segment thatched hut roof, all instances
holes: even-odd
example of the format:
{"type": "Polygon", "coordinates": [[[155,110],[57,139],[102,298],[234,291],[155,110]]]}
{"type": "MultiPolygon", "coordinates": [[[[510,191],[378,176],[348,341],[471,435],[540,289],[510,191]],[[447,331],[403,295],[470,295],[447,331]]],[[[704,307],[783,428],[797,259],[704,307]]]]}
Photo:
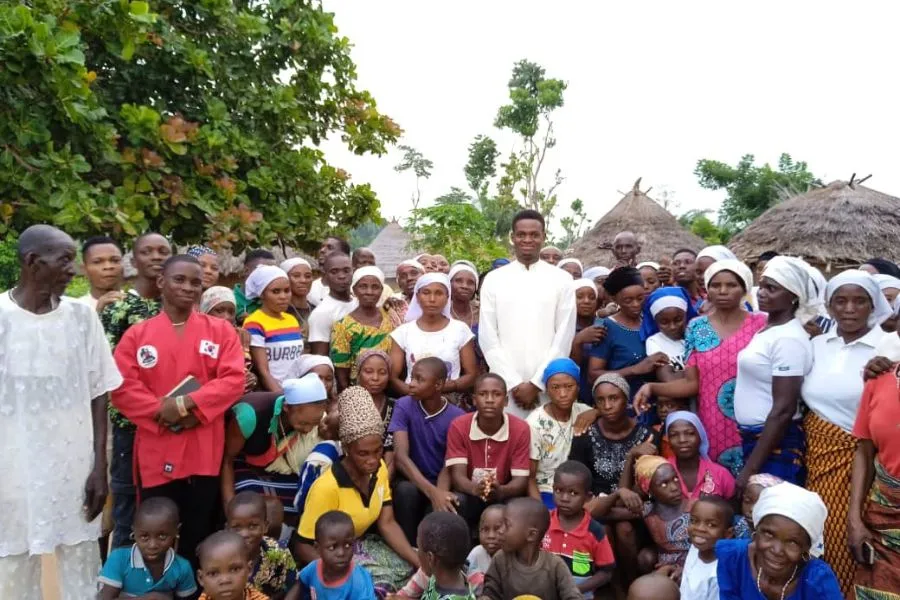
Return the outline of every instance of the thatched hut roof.
{"type": "Polygon", "coordinates": [[[861,180],[856,180],[855,175],[848,181],[837,181],[786,200],[769,209],[731,240],[729,246],[741,259],[753,261],[760,253],[770,250],[803,257],[828,272],[855,266],[872,257],[882,257],[897,261],[900,257],[900,199],[860,185],[861,180]]]}
{"type": "Polygon", "coordinates": [[[682,227],[674,216],[639,188],[641,179],[638,179],[631,190],[579,240],[573,244],[568,254],[580,259],[586,266],[613,266],[616,262],[611,250],[614,237],[622,231],[631,231],[636,235],[641,245],[641,251],[638,257],[639,261],[658,260],[664,255],[670,255],[679,248],[688,248],[696,251],[707,245],[704,240],[682,227]]]}
{"type": "Polygon", "coordinates": [[[368,246],[375,256],[378,267],[384,272],[387,279],[396,279],[396,269],[400,262],[416,254],[417,253],[408,249],[411,239],[409,235],[394,218],[376,237],[368,246]]]}

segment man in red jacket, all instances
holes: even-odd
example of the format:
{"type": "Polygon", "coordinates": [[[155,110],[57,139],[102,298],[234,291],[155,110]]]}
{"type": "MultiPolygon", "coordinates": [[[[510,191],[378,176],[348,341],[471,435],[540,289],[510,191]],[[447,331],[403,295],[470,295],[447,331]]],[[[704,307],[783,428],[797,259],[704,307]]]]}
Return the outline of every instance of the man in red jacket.
{"type": "Polygon", "coordinates": [[[137,426],[134,450],[136,481],[141,499],[157,496],[169,497],[178,505],[181,523],[179,553],[196,565],[195,549],[204,538],[213,532],[219,488],[218,478],[224,449],[225,413],[242,395],[244,384],[244,359],[241,344],[233,326],[228,321],[203,314],[194,309],[202,293],[202,268],[195,257],[180,255],[168,259],[159,278],[163,307],[159,315],[131,327],[115,348],[115,359],[124,380],[122,386],[112,394],[112,404],[137,426]],[[180,388],[189,390],[175,393],[180,388]]]}

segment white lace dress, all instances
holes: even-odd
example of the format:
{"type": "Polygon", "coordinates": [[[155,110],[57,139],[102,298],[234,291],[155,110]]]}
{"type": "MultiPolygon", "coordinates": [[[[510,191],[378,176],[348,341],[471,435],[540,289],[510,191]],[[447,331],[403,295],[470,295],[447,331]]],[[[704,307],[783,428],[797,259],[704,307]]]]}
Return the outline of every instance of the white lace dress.
{"type": "Polygon", "coordinates": [[[99,538],[100,519],[87,523],[83,511],[85,482],[93,466],[93,440],[91,399],[117,388],[122,382],[97,314],[87,306],[66,298],[50,313],[39,315],[18,308],[5,293],[0,296],[0,457],[0,557],[29,553],[38,554],[51,553],[59,545],[74,545],[99,538]]]}

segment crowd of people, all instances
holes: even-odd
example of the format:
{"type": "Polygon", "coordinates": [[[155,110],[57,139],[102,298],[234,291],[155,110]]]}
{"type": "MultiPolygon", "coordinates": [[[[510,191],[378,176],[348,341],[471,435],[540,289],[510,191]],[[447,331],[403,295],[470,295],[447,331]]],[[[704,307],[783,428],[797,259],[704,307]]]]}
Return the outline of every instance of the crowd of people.
{"type": "Polygon", "coordinates": [[[622,231],[612,242],[615,265],[586,265],[545,243],[545,219],[526,209],[513,219],[511,258],[498,258],[486,273],[468,261],[423,254],[400,263],[393,291],[372,252],[335,237],[325,239],[315,261],[292,257],[280,263],[265,249],[247,251],[239,283],[222,287],[216,251],[196,245],[179,254],[162,234],[145,233],[130,244],[135,277],[123,282],[123,246],[109,237],[92,238],[82,243],[79,256],[91,291],[79,299],[64,295],[80,261],[75,241],[57,228],[35,224],[19,237],[20,280],[0,297],[0,437],[6,459],[0,465],[0,598],[41,599],[41,555],[55,554],[61,598],[325,599],[329,598],[538,599],[606,598],[707,600],[900,599],[900,402],[900,337],[896,332],[900,267],[879,257],[829,279],[802,259],[766,252],[755,261],[755,273],[723,245],[645,258],[636,235],[622,231]]]}

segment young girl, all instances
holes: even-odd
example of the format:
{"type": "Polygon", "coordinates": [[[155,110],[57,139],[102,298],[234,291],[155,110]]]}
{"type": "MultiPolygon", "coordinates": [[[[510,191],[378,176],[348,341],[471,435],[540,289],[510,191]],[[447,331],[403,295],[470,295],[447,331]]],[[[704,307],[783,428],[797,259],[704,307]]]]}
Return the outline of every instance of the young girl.
{"type": "Polygon", "coordinates": [[[667,437],[674,453],[674,457],[667,460],[673,466],[681,486],[681,491],[691,504],[703,495],[714,495],[729,500],[734,496],[735,482],[729,471],[724,467],[711,461],[708,456],[709,444],[706,432],[698,417],[693,413],[686,411],[677,411],[668,415],[665,425],[667,437]]]}
{"type": "Polygon", "coordinates": [[[596,314],[598,306],[598,294],[596,284],[590,279],[583,278],[574,282],[574,291],[576,303],[576,334],[573,340],[570,357],[579,367],[581,371],[579,401],[588,406],[593,406],[593,400],[591,392],[592,382],[589,377],[588,369],[591,347],[603,340],[607,332],[604,326],[595,324],[596,314]]]}
{"type": "Polygon", "coordinates": [[[358,384],[371,394],[376,407],[381,415],[384,426],[384,452],[383,459],[388,468],[389,473],[393,476],[394,470],[394,456],[393,435],[387,431],[392,419],[395,403],[395,399],[388,396],[387,389],[391,374],[390,368],[391,364],[388,354],[380,350],[369,350],[362,353],[357,361],[358,384]]]}
{"type": "Polygon", "coordinates": [[[245,392],[253,391],[258,386],[258,379],[253,370],[253,365],[250,350],[250,335],[248,331],[236,326],[236,301],[234,293],[231,289],[221,286],[213,286],[206,290],[201,297],[200,311],[211,316],[222,318],[235,325],[243,348],[245,360],[245,392]]]}
{"type": "Polygon", "coordinates": [[[641,321],[641,337],[645,344],[645,349],[648,356],[662,351],[669,359],[669,363],[656,369],[656,373],[658,381],[669,381],[683,377],[685,354],[684,334],[688,322],[696,316],[686,291],[680,287],[663,287],[655,290],[648,296],[643,306],[643,317],[641,321]]]}
{"type": "Polygon", "coordinates": [[[286,312],[291,298],[291,286],[287,273],[275,266],[261,265],[252,272],[246,281],[245,292],[248,299],[260,299],[263,305],[246,318],[243,326],[250,334],[251,356],[263,390],[274,392],[282,392],[281,382],[290,376],[295,363],[303,353],[303,339],[299,323],[296,318],[286,312]]]}
{"type": "Polygon", "coordinates": [[[753,509],[758,500],[761,493],[765,489],[784,482],[783,480],[776,476],[768,474],[758,474],[750,477],[747,485],[743,492],[741,516],[737,517],[735,521],[734,536],[737,539],[748,539],[752,536],[753,530],[753,522],[752,515],[753,509]]]}
{"type": "Polygon", "coordinates": [[[683,566],[690,544],[688,532],[689,514],[686,510],[687,504],[677,472],[671,464],[660,456],[646,455],[638,458],[635,463],[635,482],[640,491],[651,500],[644,504],[643,514],[645,523],[657,548],[643,548],[638,555],[638,567],[643,572],[649,572],[659,567],[670,565],[683,566]]]}
{"type": "Polygon", "coordinates": [[[540,498],[550,510],[556,507],[553,498],[553,478],[557,467],[568,459],[572,444],[574,423],[579,414],[589,409],[587,405],[577,402],[580,374],[579,366],[571,358],[559,358],[550,362],[545,369],[542,380],[550,399],[549,403],[532,411],[526,420],[531,430],[530,458],[531,462],[530,495],[540,498]]]}

